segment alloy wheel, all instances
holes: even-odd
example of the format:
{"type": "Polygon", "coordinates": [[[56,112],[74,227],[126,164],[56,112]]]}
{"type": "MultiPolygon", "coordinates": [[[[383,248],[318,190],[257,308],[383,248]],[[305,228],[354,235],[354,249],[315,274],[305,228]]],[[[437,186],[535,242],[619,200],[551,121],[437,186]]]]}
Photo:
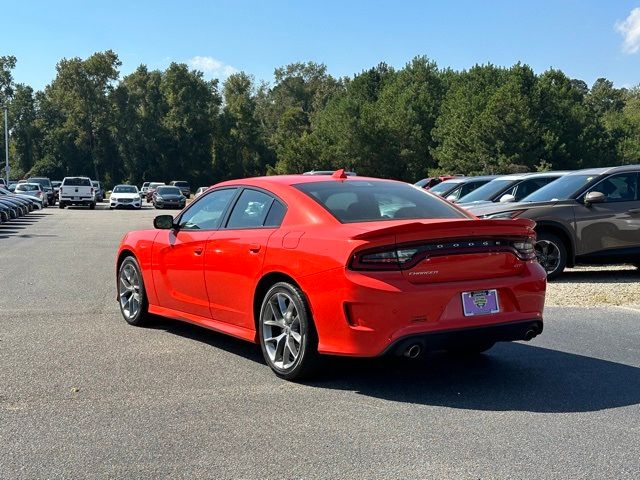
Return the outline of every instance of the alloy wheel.
{"type": "Polygon", "coordinates": [[[540,240],[536,242],[535,251],[538,261],[543,267],[547,273],[552,273],[559,267],[561,259],[561,253],[559,247],[554,243],[547,240],[540,240]]]}
{"type": "Polygon", "coordinates": [[[294,366],[300,355],[304,333],[301,328],[301,323],[298,309],[293,299],[289,294],[282,292],[275,292],[267,301],[268,308],[263,308],[262,325],[262,333],[266,352],[272,365],[281,370],[288,370],[294,366]]]}
{"type": "Polygon", "coordinates": [[[130,320],[135,319],[140,311],[142,303],[141,286],[139,274],[133,264],[128,263],[121,269],[119,277],[119,299],[122,312],[126,319],[130,320]]]}

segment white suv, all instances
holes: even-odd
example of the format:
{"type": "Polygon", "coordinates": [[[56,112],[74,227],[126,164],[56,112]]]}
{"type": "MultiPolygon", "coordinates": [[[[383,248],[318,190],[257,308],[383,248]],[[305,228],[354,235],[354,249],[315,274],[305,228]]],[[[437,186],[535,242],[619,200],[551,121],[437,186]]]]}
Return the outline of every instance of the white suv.
{"type": "Polygon", "coordinates": [[[95,191],[90,178],[86,177],[65,177],[63,180],[59,190],[59,208],[62,209],[69,205],[82,205],[89,206],[90,209],[95,209],[96,204],[95,191]]]}

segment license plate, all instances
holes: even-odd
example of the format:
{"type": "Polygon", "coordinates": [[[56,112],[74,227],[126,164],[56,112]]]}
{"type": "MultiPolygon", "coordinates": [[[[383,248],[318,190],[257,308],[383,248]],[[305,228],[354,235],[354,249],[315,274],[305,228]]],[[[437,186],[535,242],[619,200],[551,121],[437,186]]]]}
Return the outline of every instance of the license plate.
{"type": "Polygon", "coordinates": [[[462,293],[462,299],[463,311],[465,316],[472,316],[498,313],[500,311],[497,290],[492,289],[490,290],[486,290],[467,292],[462,293]]]}

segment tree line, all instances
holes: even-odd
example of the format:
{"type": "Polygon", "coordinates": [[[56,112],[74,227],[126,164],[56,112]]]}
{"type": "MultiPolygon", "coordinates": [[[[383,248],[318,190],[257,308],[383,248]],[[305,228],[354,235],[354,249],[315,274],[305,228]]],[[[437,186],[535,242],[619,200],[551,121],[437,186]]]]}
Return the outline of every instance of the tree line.
{"type": "Polygon", "coordinates": [[[417,57],[399,70],[382,63],[352,77],[334,78],[324,65],[312,62],[291,64],[275,70],[273,83],[258,83],[244,71],[231,75],[222,84],[181,63],[172,63],[164,70],[150,70],[143,65],[121,79],[118,55],[110,50],[82,58],[62,59],[57,65],[55,78],[41,92],[13,80],[16,57],[0,55],[0,103],[9,107],[11,178],[41,175],[59,179],[67,175],[87,175],[111,185],[117,183],[180,179],[197,186],[232,178],[269,174],[299,173],[307,170],[347,168],[361,174],[415,181],[430,174],[447,173],[481,174],[570,169],[620,164],[638,163],[640,152],[640,88],[615,88],[612,82],[602,77],[590,86],[553,68],[537,75],[528,65],[518,63],[508,68],[487,64],[460,71],[439,67],[425,56],[417,57]]]}

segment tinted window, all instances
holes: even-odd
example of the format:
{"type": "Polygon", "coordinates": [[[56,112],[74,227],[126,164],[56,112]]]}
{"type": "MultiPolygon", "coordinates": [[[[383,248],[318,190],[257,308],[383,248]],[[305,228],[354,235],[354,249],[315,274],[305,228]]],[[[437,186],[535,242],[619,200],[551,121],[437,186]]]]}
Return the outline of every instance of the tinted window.
{"type": "Polygon", "coordinates": [[[562,200],[571,198],[586,185],[598,176],[596,175],[571,175],[566,175],[543,187],[523,199],[523,201],[532,202],[540,202],[562,200]]]}
{"type": "Polygon", "coordinates": [[[121,185],[114,187],[113,193],[138,193],[137,187],[133,186],[121,185]]]}
{"type": "Polygon", "coordinates": [[[68,177],[63,180],[63,185],[66,186],[92,186],[91,181],[89,178],[77,177],[68,177]]]}
{"type": "Polygon", "coordinates": [[[356,222],[377,221],[391,219],[451,218],[465,218],[465,215],[444,201],[429,194],[413,186],[399,182],[373,181],[328,181],[299,184],[294,186],[308,195],[319,203],[338,219],[342,222],[356,222]]]}
{"type": "Polygon", "coordinates": [[[437,194],[444,197],[449,192],[461,183],[457,181],[445,181],[436,185],[429,189],[429,192],[432,193],[437,194]]]}
{"type": "Polygon", "coordinates": [[[460,203],[465,203],[479,201],[488,201],[493,199],[497,195],[514,183],[515,181],[511,179],[507,179],[505,180],[493,180],[465,196],[460,198],[460,203]]]}
{"type": "Polygon", "coordinates": [[[604,194],[607,202],[616,202],[633,201],[638,199],[638,174],[631,172],[611,176],[600,182],[590,189],[590,191],[596,191],[604,194]]]}
{"type": "Polygon", "coordinates": [[[218,228],[229,203],[237,190],[231,187],[230,189],[215,190],[207,194],[203,195],[186,210],[180,219],[180,228],[191,230],[205,229],[209,230],[218,228]]]}
{"type": "Polygon", "coordinates": [[[181,195],[181,191],[178,187],[168,186],[160,186],[162,187],[158,187],[156,191],[158,195],[181,195]]]}
{"type": "Polygon", "coordinates": [[[187,187],[189,186],[187,182],[185,181],[177,181],[173,182],[173,185],[179,187],[187,187]]]}
{"type": "Polygon", "coordinates": [[[269,227],[279,227],[282,223],[283,220],[286,213],[286,207],[282,203],[275,199],[271,207],[264,223],[264,226],[269,227]]]}
{"type": "Polygon", "coordinates": [[[245,189],[240,196],[230,216],[227,224],[227,228],[254,228],[263,226],[265,219],[274,200],[271,196],[256,190],[245,189]]]}
{"type": "Polygon", "coordinates": [[[518,185],[515,191],[514,195],[517,201],[519,201],[533,193],[538,190],[542,187],[557,179],[555,178],[537,178],[535,179],[525,180],[518,185]]]}
{"type": "Polygon", "coordinates": [[[488,180],[481,180],[483,181],[472,182],[468,182],[463,185],[458,194],[456,198],[460,198],[465,196],[482,186],[488,183],[490,181],[488,180]]]}

